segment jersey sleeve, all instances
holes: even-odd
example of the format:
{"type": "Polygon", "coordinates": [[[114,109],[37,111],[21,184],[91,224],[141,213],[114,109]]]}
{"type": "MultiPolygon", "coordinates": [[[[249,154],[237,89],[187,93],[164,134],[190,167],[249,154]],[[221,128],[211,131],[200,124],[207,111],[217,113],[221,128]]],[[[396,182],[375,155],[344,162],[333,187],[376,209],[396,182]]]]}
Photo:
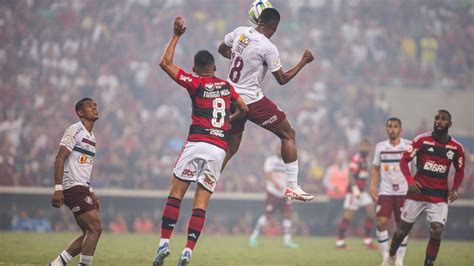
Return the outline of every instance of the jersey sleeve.
{"type": "Polygon", "coordinates": [[[280,59],[278,50],[275,45],[271,44],[272,45],[269,45],[264,54],[264,61],[268,67],[268,69],[270,72],[274,72],[278,70],[282,67],[280,59]]]}
{"type": "Polygon", "coordinates": [[[464,150],[462,146],[463,145],[458,145],[458,152],[457,152],[453,162],[455,170],[456,170],[453,183],[453,189],[457,191],[459,188],[463,180],[464,176],[464,169],[465,161],[464,150]]]}
{"type": "Polygon", "coordinates": [[[378,166],[380,166],[380,158],[381,148],[381,144],[379,143],[378,142],[375,148],[374,156],[373,161],[373,165],[378,166]]]}
{"type": "Polygon", "coordinates": [[[412,142],[407,148],[403,154],[399,164],[401,172],[402,172],[406,179],[408,184],[410,185],[414,183],[416,182],[411,174],[409,166],[409,162],[415,157],[416,157],[418,153],[422,143],[422,138],[416,137],[412,142]]]}
{"type": "Polygon", "coordinates": [[[200,83],[199,77],[193,75],[185,72],[184,70],[180,69],[179,70],[176,77],[176,82],[181,86],[185,88],[191,96],[197,90],[200,83]]]}
{"type": "Polygon", "coordinates": [[[235,90],[233,86],[230,84],[229,83],[230,94],[230,98],[231,102],[233,102],[237,101],[237,100],[240,96],[235,90]]]}
{"type": "Polygon", "coordinates": [[[74,147],[78,144],[80,140],[79,137],[79,132],[81,129],[76,127],[73,125],[71,125],[65,132],[62,137],[59,145],[61,146],[65,146],[69,151],[72,151],[74,147]]]}

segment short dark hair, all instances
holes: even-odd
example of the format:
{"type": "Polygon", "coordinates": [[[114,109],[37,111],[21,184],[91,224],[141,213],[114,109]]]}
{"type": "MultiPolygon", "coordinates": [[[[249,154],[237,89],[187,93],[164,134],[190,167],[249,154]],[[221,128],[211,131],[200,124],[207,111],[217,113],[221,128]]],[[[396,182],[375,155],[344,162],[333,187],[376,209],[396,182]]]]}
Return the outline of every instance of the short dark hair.
{"type": "Polygon", "coordinates": [[[265,8],[260,15],[259,20],[259,22],[265,23],[278,22],[280,21],[280,15],[278,11],[276,9],[272,8],[265,8]]]}
{"type": "Polygon", "coordinates": [[[452,119],[452,117],[449,111],[448,111],[444,109],[440,109],[442,110],[438,110],[438,114],[440,112],[447,114],[450,120],[452,119]]]}
{"type": "Polygon", "coordinates": [[[76,113],[81,109],[86,101],[92,101],[94,100],[88,97],[84,98],[83,98],[76,103],[75,105],[75,109],[76,113]]]}
{"type": "Polygon", "coordinates": [[[387,119],[386,122],[386,126],[388,126],[388,123],[392,121],[398,122],[400,126],[401,127],[402,127],[402,123],[400,119],[396,117],[391,117],[387,119]]]}
{"type": "Polygon", "coordinates": [[[215,61],[213,56],[209,51],[205,50],[201,50],[197,52],[194,57],[194,66],[200,68],[208,67],[214,65],[215,61]]]}

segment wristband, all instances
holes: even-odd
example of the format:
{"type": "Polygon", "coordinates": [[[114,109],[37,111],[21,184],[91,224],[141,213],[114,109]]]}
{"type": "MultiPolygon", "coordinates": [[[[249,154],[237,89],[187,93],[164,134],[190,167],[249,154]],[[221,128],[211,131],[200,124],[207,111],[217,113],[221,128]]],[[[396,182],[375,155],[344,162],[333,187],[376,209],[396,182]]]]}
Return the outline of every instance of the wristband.
{"type": "Polygon", "coordinates": [[[89,192],[91,192],[91,193],[95,191],[91,188],[93,187],[89,187],[89,192]]]}
{"type": "Polygon", "coordinates": [[[63,190],[63,186],[61,184],[57,184],[54,186],[54,190],[57,191],[62,191],[63,190]]]}

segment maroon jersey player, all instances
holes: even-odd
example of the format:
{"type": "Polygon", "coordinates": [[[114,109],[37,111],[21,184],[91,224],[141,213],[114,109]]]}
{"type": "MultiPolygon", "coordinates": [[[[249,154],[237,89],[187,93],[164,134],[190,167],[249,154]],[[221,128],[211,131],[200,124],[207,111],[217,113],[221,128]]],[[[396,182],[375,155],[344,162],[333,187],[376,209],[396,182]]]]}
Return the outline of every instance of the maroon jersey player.
{"type": "Polygon", "coordinates": [[[409,233],[416,219],[422,212],[426,212],[426,217],[430,225],[430,236],[426,251],[425,261],[425,265],[434,265],[435,260],[440,246],[442,230],[447,220],[448,210],[448,202],[454,202],[457,198],[457,192],[464,176],[464,153],[463,146],[448,134],[448,129],[452,126],[451,115],[447,110],[439,110],[434,119],[434,128],[433,132],[418,135],[404,153],[400,162],[400,167],[408,183],[409,188],[403,211],[401,217],[401,221],[393,237],[390,249],[390,254],[384,261],[383,265],[390,265],[397,250],[405,236],[409,233]],[[408,165],[411,160],[416,157],[417,159],[417,171],[414,177],[411,176],[408,165]],[[451,165],[454,165],[455,171],[454,181],[451,188],[448,187],[448,175],[451,165]]]}

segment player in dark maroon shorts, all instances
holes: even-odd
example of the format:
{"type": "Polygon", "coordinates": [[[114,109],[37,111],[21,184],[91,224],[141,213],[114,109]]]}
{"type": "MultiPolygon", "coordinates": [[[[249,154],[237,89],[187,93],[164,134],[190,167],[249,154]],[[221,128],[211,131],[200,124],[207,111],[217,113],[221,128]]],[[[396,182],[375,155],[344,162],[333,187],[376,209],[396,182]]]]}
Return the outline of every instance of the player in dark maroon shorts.
{"type": "MultiPolygon", "coordinates": [[[[405,178],[399,167],[400,158],[410,143],[408,140],[400,137],[402,130],[402,121],[394,116],[386,120],[386,129],[389,139],[377,143],[375,149],[371,174],[371,180],[370,193],[374,201],[377,202],[376,212],[377,220],[377,227],[376,234],[379,244],[379,249],[383,258],[388,256],[388,246],[389,234],[387,230],[388,224],[393,212],[397,225],[399,222],[402,208],[408,188],[405,178]],[[379,184],[379,176],[381,180],[379,184]]],[[[406,237],[397,253],[396,262],[396,266],[402,266],[407,244],[407,239],[406,237]]]]}
{"type": "Polygon", "coordinates": [[[465,159],[463,146],[453,138],[448,135],[448,130],[452,125],[451,114],[445,110],[439,110],[434,119],[433,132],[422,134],[415,137],[411,144],[403,154],[400,164],[400,168],[406,178],[408,185],[408,192],[398,229],[393,236],[388,257],[382,263],[383,266],[390,266],[398,249],[403,240],[409,233],[416,219],[422,212],[426,212],[426,217],[430,225],[430,236],[426,251],[424,265],[433,265],[437,256],[440,245],[443,228],[447,220],[448,212],[448,202],[454,202],[458,197],[457,192],[463,180],[465,159]],[[417,159],[417,171],[414,177],[411,176],[408,165],[411,160],[416,157],[417,159]],[[454,165],[455,170],[455,174],[452,187],[448,189],[448,176],[451,165],[454,165]]]}
{"type": "Polygon", "coordinates": [[[281,139],[281,156],[284,162],[287,182],[285,193],[286,198],[304,201],[312,200],[314,196],[304,192],[298,184],[298,169],[297,150],[295,138],[295,131],[280,108],[263,94],[261,84],[268,68],[280,85],[288,83],[307,64],[313,61],[314,57],[310,50],[306,50],[297,65],[287,71],[283,71],[277,48],[269,39],[276,32],[280,19],[280,15],[276,9],[267,8],[262,11],[257,27],[239,27],[232,32],[226,35],[218,50],[220,54],[231,60],[231,66],[229,70],[228,80],[242,97],[249,108],[247,116],[233,122],[229,142],[229,148],[224,163],[223,168],[237,151],[241,141],[245,123],[248,120],[272,132],[281,139]]]}
{"type": "Polygon", "coordinates": [[[276,211],[281,212],[283,219],[282,223],[283,231],[283,243],[285,247],[292,248],[298,248],[298,245],[292,241],[292,208],[291,201],[287,201],[284,196],[284,190],[286,183],[284,163],[278,155],[274,154],[266,159],[263,167],[266,179],[266,194],[265,213],[258,219],[251,236],[250,235],[249,244],[252,247],[256,247],[261,230],[268,222],[276,211]]]}
{"type": "Polygon", "coordinates": [[[90,181],[96,146],[95,137],[92,131],[95,122],[99,117],[97,105],[91,98],[84,98],[76,103],[75,110],[80,121],[70,126],[65,132],[61,140],[59,151],[54,164],[54,170],[55,190],[52,196],[51,202],[54,207],[59,208],[63,203],[69,207],[73,213],[76,221],[82,232],[82,234],[73,240],[66,249],[61,252],[49,265],[56,266],[60,266],[65,265],[71,261],[73,257],[80,254],[79,265],[91,265],[96,247],[102,231],[99,213],[99,202],[97,197],[90,186],[90,181]]]}

